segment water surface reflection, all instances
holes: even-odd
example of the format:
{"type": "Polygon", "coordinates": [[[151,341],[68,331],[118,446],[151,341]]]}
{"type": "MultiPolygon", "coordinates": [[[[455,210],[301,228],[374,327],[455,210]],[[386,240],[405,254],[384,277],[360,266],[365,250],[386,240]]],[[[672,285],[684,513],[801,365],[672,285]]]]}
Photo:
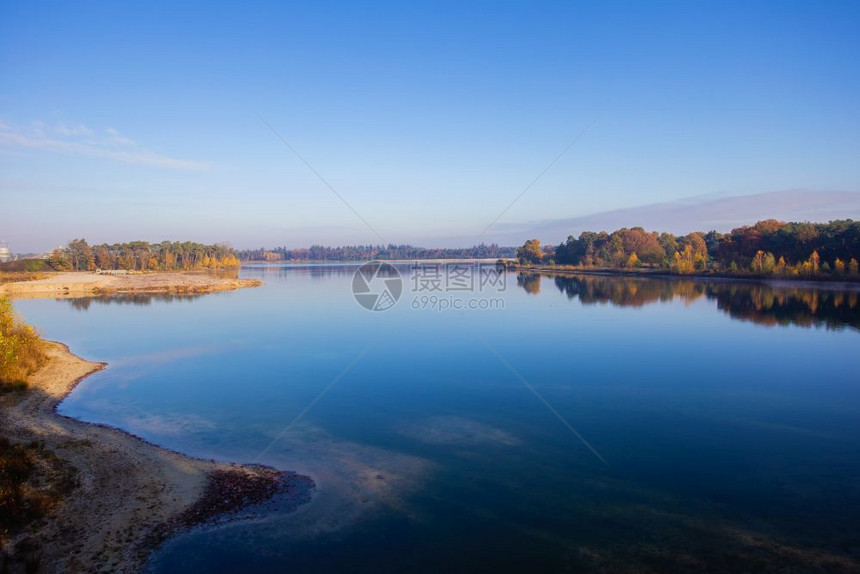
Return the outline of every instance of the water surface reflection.
{"type": "MultiPolygon", "coordinates": [[[[824,326],[829,329],[853,328],[860,329],[860,289],[854,288],[845,289],[817,288],[781,283],[772,284],[747,282],[638,278],[592,275],[550,275],[555,286],[570,299],[575,299],[584,304],[606,303],[622,307],[639,307],[660,302],[668,302],[677,298],[689,303],[703,298],[716,301],[718,309],[737,319],[767,326],[794,325],[803,327],[824,326]]],[[[517,278],[517,285],[530,293],[540,293],[540,275],[520,273],[517,278]]]]}

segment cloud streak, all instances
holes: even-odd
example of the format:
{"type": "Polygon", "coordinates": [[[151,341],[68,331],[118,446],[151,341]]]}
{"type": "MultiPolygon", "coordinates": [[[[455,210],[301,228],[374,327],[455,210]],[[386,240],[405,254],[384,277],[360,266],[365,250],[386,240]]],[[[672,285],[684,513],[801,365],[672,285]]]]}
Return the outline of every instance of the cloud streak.
{"type": "Polygon", "coordinates": [[[42,122],[34,122],[25,128],[21,128],[0,122],[0,147],[6,148],[36,150],[80,156],[99,158],[124,163],[170,169],[185,170],[206,170],[211,166],[205,162],[175,158],[152,151],[139,145],[133,140],[123,136],[118,130],[111,128],[99,131],[90,128],[81,124],[75,125],[60,124],[53,126],[48,126],[42,122]]]}

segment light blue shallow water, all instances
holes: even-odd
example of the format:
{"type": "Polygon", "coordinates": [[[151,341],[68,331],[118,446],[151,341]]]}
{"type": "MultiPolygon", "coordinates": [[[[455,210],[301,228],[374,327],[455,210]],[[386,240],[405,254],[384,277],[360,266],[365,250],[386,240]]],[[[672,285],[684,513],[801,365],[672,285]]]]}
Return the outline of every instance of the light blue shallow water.
{"type": "Polygon", "coordinates": [[[487,295],[501,299],[505,309],[438,312],[414,307],[409,267],[402,267],[406,290],[396,306],[384,312],[365,311],[351,296],[354,266],[286,266],[243,269],[243,276],[264,278],[264,287],[192,298],[58,301],[24,299],[16,308],[48,338],[64,341],[78,354],[110,365],[86,380],[59,408],[64,415],[117,426],[153,442],[191,455],[241,462],[255,461],[311,475],[317,484],[312,501],[295,511],[186,533],[165,544],[150,565],[154,572],[206,570],[415,572],[604,570],[685,571],[707,563],[714,571],[763,570],[784,566],[850,568],[860,565],[860,310],[857,293],[652,279],[564,278],[507,275],[506,290],[487,295]]]}

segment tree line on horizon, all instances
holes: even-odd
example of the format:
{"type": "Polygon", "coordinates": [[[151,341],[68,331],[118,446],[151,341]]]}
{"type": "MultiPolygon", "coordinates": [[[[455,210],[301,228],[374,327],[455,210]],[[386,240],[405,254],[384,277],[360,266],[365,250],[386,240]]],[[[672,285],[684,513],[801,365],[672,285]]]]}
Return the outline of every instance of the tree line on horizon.
{"type": "Polygon", "coordinates": [[[277,247],[270,250],[263,248],[251,250],[242,250],[238,252],[239,259],[245,261],[355,261],[413,259],[432,259],[507,258],[514,257],[517,251],[515,247],[501,247],[495,244],[482,244],[467,248],[425,248],[404,244],[390,244],[386,245],[358,245],[331,247],[313,244],[310,248],[289,249],[285,247],[277,247]]]}
{"type": "Polygon", "coordinates": [[[858,274],[858,260],[860,256],[860,223],[849,219],[831,221],[827,223],[787,222],[770,219],[734,229],[730,233],[696,232],[679,237],[667,232],[647,231],[641,227],[621,228],[611,233],[586,231],[576,237],[572,236],[557,246],[541,246],[539,240],[531,239],[516,251],[520,263],[565,265],[588,268],[657,268],[684,274],[709,271],[762,275],[802,276],[858,274]]]}
{"type": "MultiPolygon", "coordinates": [[[[30,260],[34,262],[43,261],[38,266],[56,271],[92,271],[97,270],[163,271],[196,270],[230,268],[238,267],[240,263],[235,250],[228,246],[218,244],[210,245],[191,242],[171,242],[151,243],[144,241],[138,241],[90,246],[85,239],[74,239],[64,248],[55,249],[45,260],[30,260]]],[[[41,269],[28,268],[27,271],[37,271],[41,269]]]]}

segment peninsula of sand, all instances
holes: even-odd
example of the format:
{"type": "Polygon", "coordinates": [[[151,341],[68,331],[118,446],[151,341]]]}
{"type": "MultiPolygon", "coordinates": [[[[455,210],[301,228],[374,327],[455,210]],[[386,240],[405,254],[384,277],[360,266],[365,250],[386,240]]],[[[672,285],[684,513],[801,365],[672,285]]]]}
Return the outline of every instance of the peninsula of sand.
{"type": "Polygon", "coordinates": [[[98,296],[121,294],[198,294],[233,290],[241,288],[259,286],[262,281],[251,279],[242,279],[203,272],[165,272],[114,274],[89,272],[60,272],[47,274],[46,277],[34,280],[9,282],[0,285],[0,294],[14,298],[52,298],[98,296]]]}

